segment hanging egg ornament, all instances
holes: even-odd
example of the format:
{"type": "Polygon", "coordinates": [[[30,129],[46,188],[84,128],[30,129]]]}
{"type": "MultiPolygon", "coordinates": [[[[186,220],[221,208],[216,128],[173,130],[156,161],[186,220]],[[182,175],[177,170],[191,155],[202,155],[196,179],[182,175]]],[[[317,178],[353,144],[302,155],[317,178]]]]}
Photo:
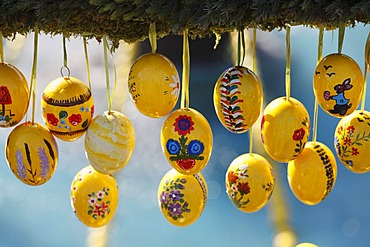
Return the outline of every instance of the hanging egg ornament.
{"type": "Polygon", "coordinates": [[[259,116],[261,111],[263,96],[261,84],[257,76],[252,71],[245,67],[239,66],[232,67],[224,71],[218,79],[214,88],[213,99],[215,110],[219,120],[225,128],[234,133],[244,133],[255,123],[259,116]]]}
{"type": "Polygon", "coordinates": [[[358,110],[353,113],[341,119],[338,124],[335,131],[334,140],[335,149],[338,157],[343,165],[350,170],[355,173],[365,173],[370,171],[370,162],[369,158],[368,153],[370,149],[370,112],[366,111],[360,111],[358,110]]]}
{"type": "Polygon", "coordinates": [[[212,150],[212,144],[213,140],[211,128],[206,118],[202,114],[195,110],[190,108],[183,108],[175,111],[170,114],[165,121],[162,127],[161,134],[161,140],[162,150],[164,154],[171,166],[181,173],[192,175],[201,171],[206,165],[210,158],[212,150]]]}
{"type": "Polygon", "coordinates": [[[322,59],[315,69],[313,84],[314,92],[316,98],[323,110],[333,116],[341,118],[342,117],[351,114],[359,106],[364,88],[364,79],[360,68],[356,62],[351,58],[343,54],[330,54],[322,59]]]}
{"type": "Polygon", "coordinates": [[[27,82],[23,74],[14,66],[10,64],[6,63],[0,63],[0,102],[1,106],[0,115],[0,127],[10,127],[15,125],[19,123],[23,118],[27,110],[29,102],[29,91],[28,87],[27,82]]]}
{"type": "Polygon", "coordinates": [[[166,56],[156,53],[149,53],[143,55],[136,60],[130,69],[128,83],[128,87],[131,98],[138,110],[143,114],[149,117],[156,118],[163,117],[172,111],[178,100],[180,89],[180,81],[178,73],[173,63],[166,56]]]}
{"type": "Polygon", "coordinates": [[[42,110],[42,116],[46,125],[53,135],[65,141],[74,141],[83,135],[88,127],[93,117],[94,109],[94,101],[90,90],[83,82],[76,78],[67,76],[56,79],[48,84],[43,93],[41,102],[42,110]]]}
{"type": "Polygon", "coordinates": [[[167,172],[160,182],[158,190],[158,201],[160,209],[167,221],[176,226],[187,226],[195,222],[201,215],[206,205],[208,197],[208,191],[206,182],[201,173],[190,175],[186,175],[178,172],[174,169],[167,172]]]}
{"type": "Polygon", "coordinates": [[[91,166],[98,171],[105,174],[113,174],[125,166],[131,157],[135,144],[135,134],[133,126],[128,118],[122,113],[115,111],[109,112],[107,111],[95,117],[92,121],[85,135],[85,146],[86,154],[91,166]]]}
{"type": "Polygon", "coordinates": [[[79,220],[84,224],[90,227],[100,227],[106,225],[114,216],[117,208],[119,197],[117,183],[113,176],[99,173],[90,166],[87,166],[78,172],[74,178],[71,187],[71,191],[70,195],[72,208],[79,220]]]}
{"type": "Polygon", "coordinates": [[[291,97],[288,101],[285,97],[281,97],[274,100],[268,104],[264,111],[261,123],[261,138],[265,149],[271,158],[279,162],[287,162],[296,158],[302,151],[308,139],[310,128],[309,130],[310,124],[309,115],[306,109],[302,103],[291,97]]]}
{"type": "Polygon", "coordinates": [[[335,157],[329,148],[325,145],[319,142],[307,142],[303,151],[296,159],[289,162],[288,165],[287,176],[289,185],[295,196],[303,203],[309,205],[314,205],[319,203],[326,198],[334,186],[337,175],[337,169],[335,157]]]}
{"type": "Polygon", "coordinates": [[[258,211],[267,203],[273,192],[275,181],[271,165],[265,158],[257,154],[246,153],[239,156],[233,160],[228,169],[226,175],[226,191],[230,199],[236,208],[244,212],[248,212],[249,213],[258,211]]]}
{"type": "Polygon", "coordinates": [[[5,149],[7,162],[9,167],[17,178],[24,183],[29,185],[36,186],[41,185],[50,180],[57,166],[58,160],[58,150],[56,140],[46,127],[37,123],[26,122],[17,126],[17,127],[12,130],[8,137],[5,149]]]}

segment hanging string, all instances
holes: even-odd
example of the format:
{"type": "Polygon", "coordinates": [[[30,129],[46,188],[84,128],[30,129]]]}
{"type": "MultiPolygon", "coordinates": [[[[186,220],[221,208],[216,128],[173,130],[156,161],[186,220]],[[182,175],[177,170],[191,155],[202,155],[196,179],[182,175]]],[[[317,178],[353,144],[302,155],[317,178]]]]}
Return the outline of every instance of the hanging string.
{"type": "Polygon", "coordinates": [[[189,50],[188,35],[188,31],[187,29],[183,31],[183,54],[182,61],[183,63],[182,80],[181,103],[181,108],[189,108],[189,87],[190,67],[190,57],[189,50]]]}
{"type": "Polygon", "coordinates": [[[367,72],[370,67],[369,61],[370,55],[370,32],[369,32],[366,43],[365,48],[365,55],[364,62],[365,60],[364,74],[363,79],[364,77],[364,87],[363,91],[361,107],[361,111],[364,111],[365,107],[366,100],[367,82],[367,72]]]}
{"type": "MultiPolygon", "coordinates": [[[[256,30],[254,27],[253,31],[252,46],[252,70],[255,74],[256,66],[256,30]]],[[[249,130],[249,154],[252,154],[253,152],[253,125],[249,130]]]]}
{"type": "Polygon", "coordinates": [[[338,54],[341,54],[342,52],[344,37],[345,32],[345,28],[344,24],[342,24],[339,26],[338,37],[338,54]]]}
{"type": "Polygon", "coordinates": [[[67,76],[68,78],[70,75],[70,71],[67,65],[67,57],[66,40],[64,33],[62,38],[63,44],[63,66],[60,71],[60,72],[62,76],[63,77],[64,77],[63,70],[64,69],[66,69],[68,73],[67,76]]]}
{"type": "Polygon", "coordinates": [[[30,89],[30,101],[31,99],[31,92],[32,94],[32,124],[34,124],[35,109],[36,101],[36,77],[37,63],[38,45],[38,32],[39,32],[37,27],[35,27],[34,30],[34,52],[32,70],[31,74],[30,89]]]}
{"type": "Polygon", "coordinates": [[[106,88],[107,92],[108,106],[108,114],[112,113],[111,112],[112,101],[110,85],[109,78],[108,60],[108,43],[106,37],[106,36],[103,37],[104,55],[105,68],[106,78],[106,88]]]}
{"type": "Polygon", "coordinates": [[[152,50],[152,53],[156,53],[157,48],[157,44],[156,27],[155,22],[151,22],[149,28],[149,39],[152,50]]]}
{"type": "Polygon", "coordinates": [[[242,66],[244,62],[245,56],[245,39],[244,32],[243,30],[239,30],[238,33],[237,54],[237,66],[242,66]]]}
{"type": "Polygon", "coordinates": [[[3,41],[3,36],[1,31],[0,33],[0,39],[1,37],[0,47],[0,54],[1,62],[3,63],[5,62],[4,57],[3,41]]]}
{"type": "Polygon", "coordinates": [[[90,91],[91,89],[91,81],[90,70],[88,54],[87,45],[87,41],[86,37],[83,37],[84,52],[85,58],[86,67],[88,83],[90,91]]]}
{"type": "MultiPolygon", "coordinates": [[[[315,96],[314,110],[313,125],[313,137],[312,141],[315,143],[317,139],[318,113],[318,102],[315,96]]],[[[319,64],[322,59],[323,47],[323,43],[324,27],[320,25],[319,30],[318,47],[318,51],[317,64],[319,64]]]]}
{"type": "Polygon", "coordinates": [[[286,94],[286,98],[289,102],[290,98],[290,88],[291,84],[290,71],[290,28],[291,30],[290,25],[286,25],[286,69],[285,78],[286,94]]]}

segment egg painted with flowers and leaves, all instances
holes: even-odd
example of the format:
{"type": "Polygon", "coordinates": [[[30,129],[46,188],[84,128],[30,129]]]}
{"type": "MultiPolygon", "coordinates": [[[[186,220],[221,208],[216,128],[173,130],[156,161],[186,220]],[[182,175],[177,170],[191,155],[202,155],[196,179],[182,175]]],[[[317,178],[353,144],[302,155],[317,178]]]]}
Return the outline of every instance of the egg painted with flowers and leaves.
{"type": "Polygon", "coordinates": [[[264,111],[261,123],[261,138],[265,149],[271,158],[279,162],[287,162],[296,158],[302,151],[306,142],[307,142],[309,135],[309,130],[310,122],[308,112],[302,103],[291,97],[288,101],[285,97],[281,97],[274,100],[267,105],[264,111]]]}
{"type": "Polygon", "coordinates": [[[100,227],[106,225],[114,216],[117,208],[119,196],[117,184],[114,176],[102,174],[98,172],[90,166],[87,166],[79,171],[74,178],[71,185],[70,200],[71,198],[71,206],[77,217],[82,223],[90,227],[100,227]]]}
{"type": "Polygon", "coordinates": [[[263,97],[261,84],[257,76],[252,71],[245,67],[237,66],[236,67],[232,67],[224,71],[218,79],[215,85],[213,96],[214,107],[219,120],[225,128],[234,133],[244,133],[256,122],[261,112],[263,97]]]}
{"type": "Polygon", "coordinates": [[[201,173],[191,175],[187,175],[180,173],[174,169],[172,169],[165,174],[160,183],[158,189],[158,201],[160,209],[167,221],[176,226],[187,226],[195,222],[201,215],[206,205],[208,197],[208,191],[206,182],[201,173]]]}
{"type": "Polygon", "coordinates": [[[370,112],[366,111],[360,111],[358,110],[350,115],[345,117],[340,120],[336,128],[334,138],[334,142],[336,153],[342,164],[347,168],[353,172],[358,173],[365,173],[370,171],[370,161],[369,157],[370,143],[370,112]]]}
{"type": "Polygon", "coordinates": [[[138,110],[143,114],[149,117],[157,118],[163,117],[172,111],[178,100],[180,89],[180,79],[175,65],[165,56],[157,53],[149,53],[143,55],[136,60],[130,69],[128,83],[128,87],[131,98],[138,110]]]}
{"type": "Polygon", "coordinates": [[[323,110],[335,117],[342,117],[351,114],[359,106],[364,88],[364,81],[361,69],[357,63],[353,59],[346,55],[342,54],[330,54],[322,59],[315,69],[313,84],[315,96],[323,110]]]}
{"type": "Polygon", "coordinates": [[[209,124],[205,117],[202,114],[195,110],[190,108],[186,109],[179,109],[171,113],[164,122],[161,132],[161,140],[162,150],[164,154],[171,166],[181,173],[188,174],[195,174],[201,171],[206,165],[211,155],[213,138],[211,129],[209,124]]]}
{"type": "Polygon", "coordinates": [[[303,203],[309,205],[314,205],[319,203],[327,197],[335,185],[337,174],[337,167],[335,157],[329,148],[325,145],[319,142],[307,142],[307,143],[301,154],[294,160],[290,161],[288,164],[287,174],[289,186],[296,197],[298,199],[303,203]]]}
{"type": "Polygon", "coordinates": [[[248,154],[243,154],[234,159],[227,170],[225,182],[226,186],[226,191],[231,201],[237,209],[247,213],[256,212],[266,205],[273,192],[275,181],[271,165],[262,155],[246,153],[248,154]]]}
{"type": "Polygon", "coordinates": [[[29,102],[29,91],[26,79],[25,78],[21,71],[11,64],[0,62],[0,102],[1,106],[0,111],[0,127],[9,127],[13,126],[17,124],[21,121],[25,114],[27,110],[29,102]]]}
{"type": "Polygon", "coordinates": [[[81,137],[87,129],[92,119],[94,111],[94,101],[90,89],[80,80],[73,77],[67,76],[58,78],[48,84],[43,93],[41,102],[42,110],[42,116],[46,125],[53,135],[65,141],[74,141],[81,137]]]}
{"type": "Polygon", "coordinates": [[[34,186],[39,186],[50,180],[58,164],[58,150],[56,140],[46,127],[37,123],[26,122],[17,126],[17,127],[12,130],[7,139],[5,150],[7,162],[14,175],[21,181],[26,184],[34,186]]]}

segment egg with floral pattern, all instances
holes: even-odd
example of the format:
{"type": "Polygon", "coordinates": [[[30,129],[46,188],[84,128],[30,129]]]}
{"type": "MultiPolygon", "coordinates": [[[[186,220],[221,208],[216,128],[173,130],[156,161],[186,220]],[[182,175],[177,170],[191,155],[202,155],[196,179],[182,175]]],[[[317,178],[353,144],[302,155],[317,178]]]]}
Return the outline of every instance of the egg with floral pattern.
{"type": "Polygon", "coordinates": [[[176,226],[187,226],[195,222],[201,215],[206,205],[208,196],[208,191],[206,182],[201,173],[191,175],[187,175],[180,173],[174,169],[172,169],[165,174],[160,183],[158,189],[158,201],[160,209],[166,220],[176,226]]]}
{"type": "Polygon", "coordinates": [[[117,183],[114,176],[102,174],[98,172],[90,166],[87,166],[79,171],[74,178],[71,185],[70,200],[71,198],[71,206],[77,217],[82,223],[90,227],[101,227],[107,224],[114,216],[118,205],[119,195],[117,183]]]}
{"type": "Polygon", "coordinates": [[[21,71],[14,66],[8,63],[0,62],[0,102],[1,106],[0,115],[0,127],[10,127],[15,125],[19,123],[22,119],[26,113],[28,107],[29,101],[29,91],[26,79],[25,78],[21,71]]]}
{"type": "Polygon", "coordinates": [[[46,127],[37,123],[26,122],[17,126],[17,127],[12,130],[7,139],[5,150],[7,162],[14,175],[21,181],[26,184],[34,186],[38,186],[43,184],[50,180],[58,164],[58,150],[56,140],[46,127]]]}
{"type": "Polygon", "coordinates": [[[165,121],[162,127],[161,134],[161,140],[162,150],[166,158],[172,167],[181,173],[192,175],[198,173],[205,167],[211,156],[213,138],[211,129],[209,124],[205,117],[202,114],[195,110],[190,108],[183,108],[175,111],[170,114],[165,121]]]}
{"type": "Polygon", "coordinates": [[[175,65],[165,56],[157,53],[149,53],[143,55],[136,60],[130,69],[128,83],[128,87],[131,98],[138,110],[143,114],[149,117],[156,118],[164,117],[166,115],[173,109],[177,102],[180,90],[180,79],[175,65]]]}
{"type": "Polygon", "coordinates": [[[243,154],[234,159],[227,170],[225,182],[226,186],[226,191],[229,198],[236,208],[244,212],[249,212],[247,213],[256,212],[266,205],[273,192],[275,181],[271,165],[262,155],[246,153],[248,154],[243,154]]]}
{"type": "Polygon", "coordinates": [[[78,139],[85,133],[92,119],[94,111],[94,102],[91,91],[82,81],[73,77],[67,76],[58,78],[48,84],[43,93],[41,102],[42,110],[42,116],[46,125],[53,135],[64,141],[73,141],[78,139]]]}
{"type": "Polygon", "coordinates": [[[91,166],[98,171],[105,174],[113,174],[125,166],[130,159],[135,145],[135,133],[133,125],[125,115],[116,111],[105,112],[95,117],[92,121],[85,135],[85,148],[86,154],[91,166]]]}
{"type": "Polygon", "coordinates": [[[218,79],[215,85],[213,96],[214,107],[219,120],[225,128],[234,133],[244,133],[255,123],[259,116],[262,108],[263,94],[261,84],[257,76],[248,68],[241,66],[235,66],[224,71],[218,79]]]}
{"type": "Polygon", "coordinates": [[[370,162],[369,158],[368,153],[370,149],[370,112],[357,110],[353,113],[341,119],[337,125],[335,132],[334,139],[334,144],[337,155],[343,165],[347,168],[353,172],[358,173],[365,173],[370,171],[370,162]]]}
{"type": "Polygon", "coordinates": [[[330,54],[322,59],[315,69],[313,84],[315,96],[323,110],[335,117],[342,117],[351,114],[359,106],[364,88],[364,81],[361,69],[357,63],[349,56],[342,54],[330,54]]]}
{"type": "Polygon", "coordinates": [[[288,164],[287,174],[289,186],[296,197],[299,200],[303,203],[309,205],[314,205],[319,203],[327,197],[335,185],[337,174],[337,169],[335,157],[329,148],[325,145],[319,142],[307,142],[307,143],[301,154],[294,160],[290,161],[288,164]]]}
{"type": "Polygon", "coordinates": [[[281,97],[274,100],[267,105],[264,111],[261,123],[261,138],[265,149],[271,158],[279,162],[287,162],[296,158],[302,151],[306,142],[307,142],[309,135],[309,130],[310,122],[307,110],[301,102],[291,97],[287,100],[285,97],[281,97]]]}

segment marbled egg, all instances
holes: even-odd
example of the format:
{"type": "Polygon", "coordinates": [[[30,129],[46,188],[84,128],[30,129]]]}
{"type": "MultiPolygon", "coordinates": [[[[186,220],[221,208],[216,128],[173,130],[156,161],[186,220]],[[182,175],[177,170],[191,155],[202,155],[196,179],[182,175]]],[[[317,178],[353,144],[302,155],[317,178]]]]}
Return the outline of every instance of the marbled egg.
{"type": "Polygon", "coordinates": [[[208,196],[208,191],[206,182],[204,178],[200,173],[192,175],[186,175],[178,172],[174,169],[167,172],[160,182],[158,190],[158,200],[160,209],[167,221],[177,226],[186,226],[195,222],[200,216],[205,208],[208,196]]]}

